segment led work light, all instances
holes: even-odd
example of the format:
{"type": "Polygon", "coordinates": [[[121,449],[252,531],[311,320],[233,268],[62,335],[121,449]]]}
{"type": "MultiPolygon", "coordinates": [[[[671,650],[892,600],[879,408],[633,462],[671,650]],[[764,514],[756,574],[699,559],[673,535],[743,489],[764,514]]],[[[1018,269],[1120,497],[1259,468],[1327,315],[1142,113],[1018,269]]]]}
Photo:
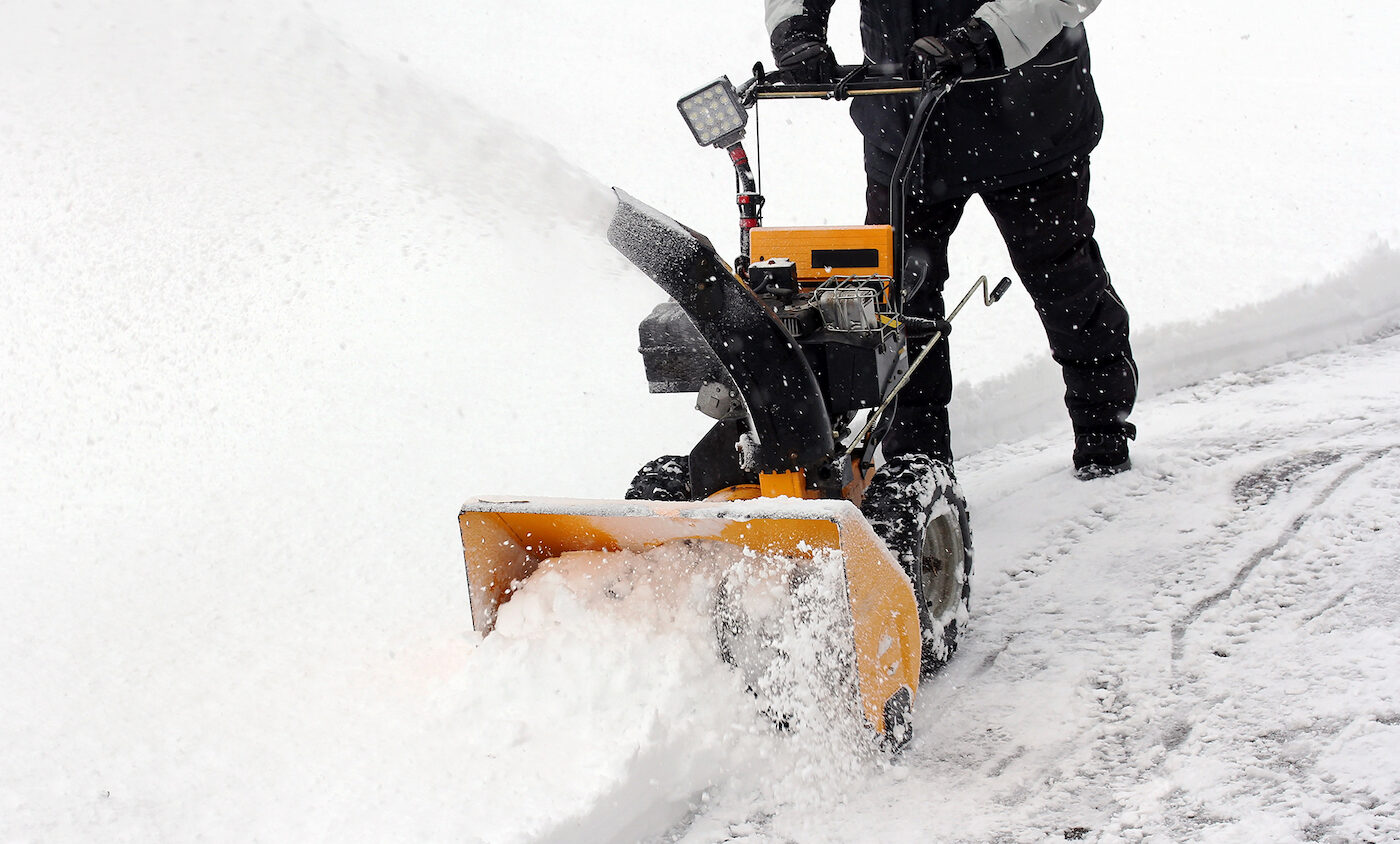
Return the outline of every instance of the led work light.
{"type": "Polygon", "coordinates": [[[677,106],[698,143],[702,146],[727,147],[741,140],[748,117],[731,82],[726,75],[679,99],[677,106]]]}

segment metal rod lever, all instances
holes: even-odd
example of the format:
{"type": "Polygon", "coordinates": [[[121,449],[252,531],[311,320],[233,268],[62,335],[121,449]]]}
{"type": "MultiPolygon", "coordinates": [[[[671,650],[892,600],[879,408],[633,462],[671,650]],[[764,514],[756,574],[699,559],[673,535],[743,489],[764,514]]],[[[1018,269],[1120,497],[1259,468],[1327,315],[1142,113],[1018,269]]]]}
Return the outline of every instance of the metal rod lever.
{"type": "MultiPolygon", "coordinates": [[[[938,331],[930,336],[923,350],[918,357],[890,391],[875,411],[871,413],[861,430],[846,448],[843,456],[848,459],[865,439],[898,394],[908,383],[912,375],[928,356],[934,347],[944,337],[944,332],[938,331]]],[[[1009,289],[1012,283],[1010,277],[1004,277],[993,290],[990,286],[987,276],[983,275],[972,285],[959,303],[947,317],[947,322],[951,323],[980,288],[983,294],[984,306],[989,307],[999,301],[1009,289]]]]}

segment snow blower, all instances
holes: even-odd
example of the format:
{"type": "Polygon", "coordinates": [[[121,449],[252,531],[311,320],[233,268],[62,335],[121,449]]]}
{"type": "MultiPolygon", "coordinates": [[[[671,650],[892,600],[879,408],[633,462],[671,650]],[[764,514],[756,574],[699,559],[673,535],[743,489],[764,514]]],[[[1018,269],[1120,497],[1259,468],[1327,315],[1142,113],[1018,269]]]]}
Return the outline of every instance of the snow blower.
{"type": "MultiPolygon", "coordinates": [[[[837,85],[809,85],[768,77],[756,64],[753,78],[736,90],[726,76],[683,97],[677,106],[700,145],[727,150],[737,176],[741,253],[732,266],[721,259],[709,239],[621,192],[608,240],[671,297],[640,325],[641,350],[651,392],[696,392],[697,408],[716,421],[690,453],[654,459],[637,474],[623,502],[482,497],[465,504],[460,515],[474,627],[485,634],[493,628],[497,610],[545,560],[580,551],[644,551],[672,542],[723,541],[751,553],[792,560],[796,572],[823,556],[844,565],[843,611],[849,611],[849,687],[866,722],[893,747],[909,740],[909,713],[921,679],[947,662],[967,617],[972,550],[966,503],[948,469],[924,457],[884,459],[879,447],[901,389],[924,356],[909,360],[909,340],[926,338],[930,350],[979,288],[986,306],[1000,299],[1011,283],[979,279],[945,321],[904,315],[903,216],[905,185],[929,116],[956,80],[876,77],[868,66],[845,67],[837,85]],[[892,181],[892,225],[778,228],[761,226],[763,199],[742,143],[749,111],[761,99],[918,95],[913,121],[892,181]]],[[[716,623],[722,653],[735,624],[716,623]]]]}

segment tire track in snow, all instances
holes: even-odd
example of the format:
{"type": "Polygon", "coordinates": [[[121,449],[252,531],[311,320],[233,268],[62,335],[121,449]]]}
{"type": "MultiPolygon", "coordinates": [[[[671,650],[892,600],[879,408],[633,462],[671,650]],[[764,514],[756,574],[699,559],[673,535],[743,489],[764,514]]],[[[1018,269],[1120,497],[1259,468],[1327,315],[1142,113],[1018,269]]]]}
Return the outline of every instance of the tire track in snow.
{"type": "MultiPolygon", "coordinates": [[[[1295,840],[1285,830],[1298,830],[1298,840],[1391,840],[1390,801],[1373,776],[1346,778],[1336,750],[1367,740],[1380,720],[1366,713],[1366,705],[1349,702],[1347,707],[1362,714],[1337,714],[1338,705],[1317,702],[1373,674],[1372,664],[1385,661],[1385,648],[1347,652],[1340,662],[1313,653],[1329,631],[1312,624],[1323,614],[1344,605],[1361,579],[1323,600],[1316,609],[1291,610],[1330,575],[1368,572],[1366,545],[1355,546],[1357,521],[1364,524],[1377,496],[1384,500],[1388,476],[1378,463],[1397,449],[1389,445],[1367,450],[1346,448],[1360,436],[1373,445],[1385,426],[1368,423],[1333,440],[1344,451],[1361,451],[1362,455],[1311,496],[1309,505],[1285,526],[1277,540],[1253,554],[1228,585],[1199,600],[1173,626],[1172,681],[1157,704],[1168,725],[1158,758],[1144,771],[1145,781],[1188,782],[1189,786],[1160,798],[1145,798],[1151,787],[1138,783],[1136,802],[1166,817],[1176,839],[1231,827],[1270,840],[1295,840]],[[1184,640],[1192,625],[1263,576],[1250,597],[1230,605],[1231,620],[1216,620],[1213,633],[1227,637],[1231,644],[1195,658],[1183,672],[1184,640]],[[1229,757],[1234,773],[1224,782],[1198,788],[1199,767],[1229,757]],[[1368,828],[1361,838],[1338,837],[1339,829],[1368,828]],[[1324,508],[1344,489],[1351,489],[1347,504],[1324,508]],[[1356,482],[1366,469],[1372,470],[1373,483],[1356,482]],[[1267,712],[1256,706],[1272,693],[1267,712]],[[1303,547],[1291,554],[1284,550],[1296,542],[1303,547]]],[[[1276,462],[1244,476],[1235,486],[1236,499],[1251,509],[1314,470],[1336,462],[1338,452],[1316,451],[1276,462]],[[1274,485],[1249,500],[1261,479],[1274,485]]],[[[1365,702],[1381,690],[1349,694],[1365,702]]]]}
{"type": "Polygon", "coordinates": [[[1231,582],[1221,589],[1196,603],[1188,613],[1172,625],[1172,664],[1179,663],[1183,655],[1185,637],[1188,630],[1203,614],[1242,587],[1261,563],[1277,554],[1294,539],[1318,509],[1348,480],[1372,462],[1381,458],[1393,449],[1388,448],[1372,452],[1343,471],[1315,496],[1303,513],[1294,519],[1273,543],[1255,553],[1237,572],[1231,582]]]}

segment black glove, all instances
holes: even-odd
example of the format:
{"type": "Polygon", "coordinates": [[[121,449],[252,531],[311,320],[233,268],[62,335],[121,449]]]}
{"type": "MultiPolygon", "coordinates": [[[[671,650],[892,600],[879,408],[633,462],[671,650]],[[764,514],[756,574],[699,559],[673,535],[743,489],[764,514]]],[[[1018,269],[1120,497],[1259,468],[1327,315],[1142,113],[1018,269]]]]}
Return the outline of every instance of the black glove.
{"type": "Polygon", "coordinates": [[[779,71],[787,72],[794,82],[801,84],[819,84],[835,81],[837,74],[837,64],[833,52],[826,42],[825,24],[805,15],[796,15],[780,23],[772,33],[770,41],[774,57],[779,71]]]}
{"type": "Polygon", "coordinates": [[[908,69],[912,78],[928,78],[937,73],[950,73],[960,78],[976,72],[991,72],[1005,69],[1003,55],[995,33],[983,20],[973,17],[952,30],[942,39],[927,36],[919,39],[913,44],[908,61],[908,69]]]}

